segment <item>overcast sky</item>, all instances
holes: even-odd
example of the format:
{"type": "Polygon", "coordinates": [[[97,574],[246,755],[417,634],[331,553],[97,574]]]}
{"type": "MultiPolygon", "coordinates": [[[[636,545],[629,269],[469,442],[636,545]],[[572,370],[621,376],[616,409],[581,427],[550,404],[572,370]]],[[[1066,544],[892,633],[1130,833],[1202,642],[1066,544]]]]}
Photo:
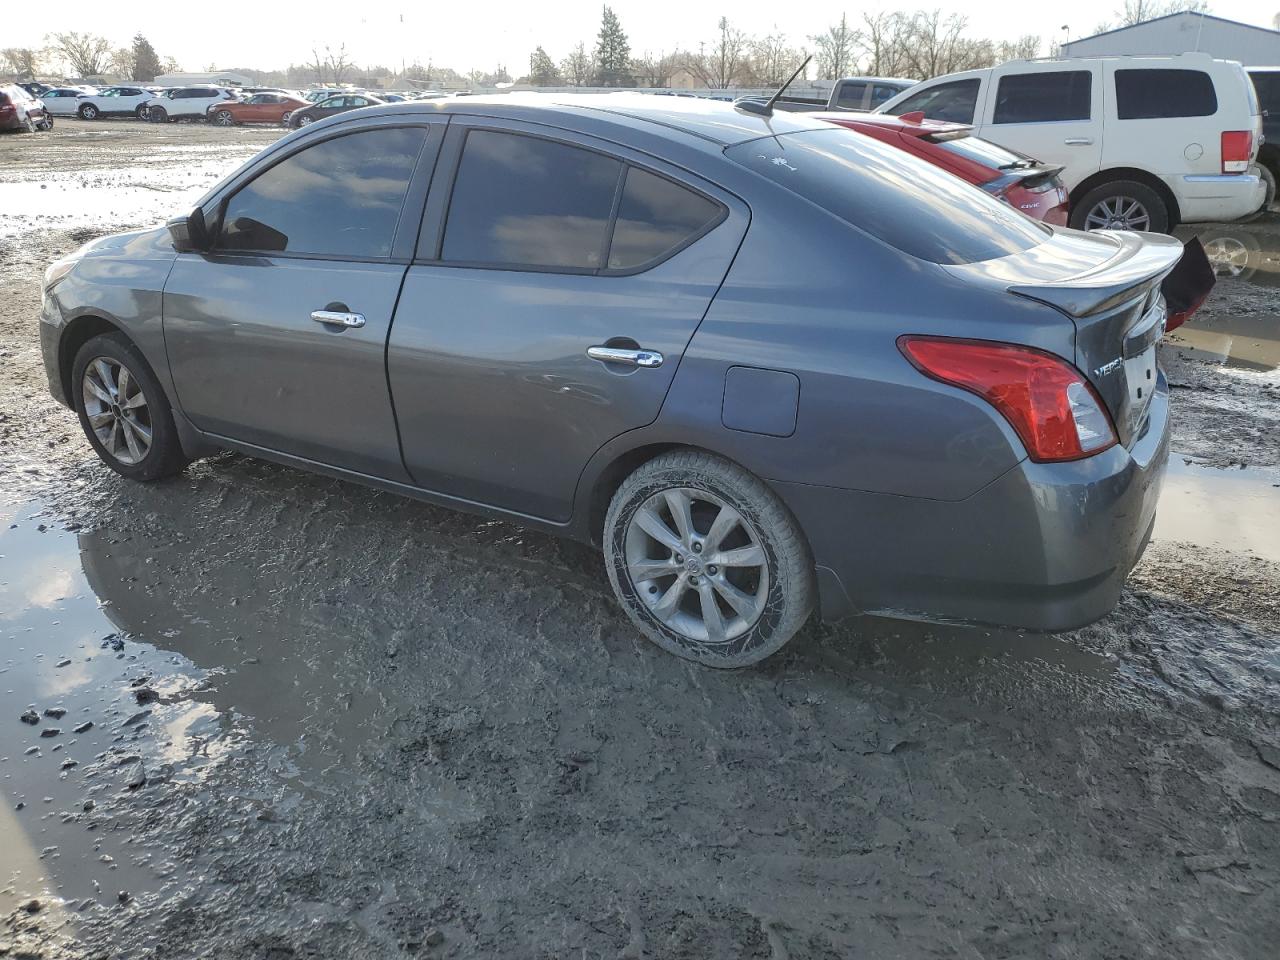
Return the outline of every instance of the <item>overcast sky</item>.
{"type": "MultiPolygon", "coordinates": [[[[213,5],[149,4],[116,6],[82,0],[63,0],[31,7],[10,8],[0,42],[5,46],[41,46],[46,33],[67,30],[99,32],[121,46],[140,28],[162,56],[174,56],[186,71],[233,67],[280,68],[309,59],[312,47],[344,43],[357,64],[394,67],[417,60],[466,71],[473,67],[489,70],[502,62],[514,76],[526,72],[530,50],[539,43],[558,61],[580,40],[593,45],[602,7],[597,0],[545,0],[541,3],[488,0],[481,2],[352,3],[347,0],[309,0],[305,3],[234,2],[213,5]]],[[[845,13],[855,22],[864,10],[912,9],[916,6],[852,5],[832,0],[815,0],[801,4],[743,0],[720,7],[681,0],[614,0],[613,7],[629,37],[633,54],[668,52],[678,47],[696,50],[700,40],[712,42],[721,13],[750,34],[784,31],[798,47],[845,13]]],[[[919,6],[963,13],[969,18],[968,36],[1007,39],[1030,33],[1057,40],[1068,25],[1072,39],[1092,34],[1098,25],[1114,18],[1122,0],[1070,0],[1068,4],[925,0],[919,6]]],[[[1213,14],[1268,27],[1280,0],[1213,0],[1213,14]]]]}

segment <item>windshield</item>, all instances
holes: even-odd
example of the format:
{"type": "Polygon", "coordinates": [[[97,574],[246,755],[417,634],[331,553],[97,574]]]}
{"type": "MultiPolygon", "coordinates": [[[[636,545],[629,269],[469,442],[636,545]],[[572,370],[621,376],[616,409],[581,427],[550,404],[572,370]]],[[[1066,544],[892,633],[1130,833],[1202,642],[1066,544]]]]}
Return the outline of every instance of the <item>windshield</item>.
{"type": "Polygon", "coordinates": [[[799,132],[745,142],[728,148],[725,155],[837,216],[874,237],[914,257],[937,263],[962,264],[1017,254],[1043,242],[1052,232],[994,197],[931,164],[894,147],[833,125],[831,129],[799,132]]]}

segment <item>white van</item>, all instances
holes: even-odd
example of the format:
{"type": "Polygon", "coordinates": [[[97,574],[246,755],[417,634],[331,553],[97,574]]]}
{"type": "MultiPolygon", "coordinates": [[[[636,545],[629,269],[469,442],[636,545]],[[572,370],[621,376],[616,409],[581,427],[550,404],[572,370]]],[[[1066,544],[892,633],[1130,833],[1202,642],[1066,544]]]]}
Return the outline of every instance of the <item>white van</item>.
{"type": "Polygon", "coordinates": [[[1254,89],[1240,64],[1197,52],[1168,57],[1112,57],[1008,62],[997,67],[952,74],[928,80],[882,104],[875,112],[899,115],[922,111],[929,118],[973,124],[975,135],[1064,168],[1061,176],[1071,194],[1070,225],[1082,229],[1128,229],[1167,232],[1180,222],[1229,221],[1256,212],[1265,201],[1265,187],[1256,172],[1249,172],[1262,140],[1262,116],[1254,89]]]}

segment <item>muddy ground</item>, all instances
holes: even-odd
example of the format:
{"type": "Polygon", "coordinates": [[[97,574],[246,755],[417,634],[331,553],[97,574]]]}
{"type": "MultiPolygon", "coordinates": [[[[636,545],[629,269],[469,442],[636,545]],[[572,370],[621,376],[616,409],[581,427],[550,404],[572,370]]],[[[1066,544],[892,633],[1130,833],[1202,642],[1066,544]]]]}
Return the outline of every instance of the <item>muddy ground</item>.
{"type": "Polygon", "coordinates": [[[1155,540],[1114,614],[1088,629],[1060,637],[946,629],[871,620],[808,630],[756,670],[717,673],[675,660],[640,639],[613,604],[597,555],[573,544],[238,456],[217,456],[158,486],[131,485],[97,463],[71,415],[48,399],[35,338],[39,274],[48,260],[91,236],[162,219],[278,132],[62,121],[51,135],[0,137],[0,806],[0,957],[406,958],[410,957],[1273,958],[1280,925],[1280,332],[1280,221],[1224,228],[1223,281],[1198,321],[1161,350],[1175,393],[1175,456],[1155,540]]]}

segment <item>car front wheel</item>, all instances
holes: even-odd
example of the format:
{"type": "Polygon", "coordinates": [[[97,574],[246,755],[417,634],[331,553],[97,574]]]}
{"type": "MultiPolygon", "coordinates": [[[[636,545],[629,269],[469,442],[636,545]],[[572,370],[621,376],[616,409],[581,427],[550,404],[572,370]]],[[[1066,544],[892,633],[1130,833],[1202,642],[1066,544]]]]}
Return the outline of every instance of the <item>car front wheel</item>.
{"type": "Polygon", "coordinates": [[[78,110],[78,115],[82,120],[91,121],[96,119],[99,113],[98,109],[92,104],[82,104],[78,110]]]}
{"type": "Polygon", "coordinates": [[[218,110],[213,117],[213,121],[217,126],[229,127],[233,126],[235,122],[231,113],[226,110],[218,110]]]}
{"type": "Polygon", "coordinates": [[[160,123],[167,122],[169,118],[165,109],[157,106],[149,108],[148,113],[148,119],[153,122],[160,123]]]}
{"type": "Polygon", "coordinates": [[[816,592],[812,562],[806,542],[784,504],[763,482],[735,464],[703,452],[683,451],[661,455],[638,468],[618,489],[607,512],[603,538],[608,576],[616,596],[631,620],[644,635],[670,653],[713,667],[730,668],[752,665],[780,649],[805,623],[814,606],[816,592]]]}
{"type": "Polygon", "coordinates": [[[122,334],[114,333],[92,337],[77,352],[72,368],[74,404],[84,432],[100,459],[119,474],[135,480],[150,481],[177,474],[186,466],[187,460],[182,450],[167,399],[145,359],[122,334]]]}

